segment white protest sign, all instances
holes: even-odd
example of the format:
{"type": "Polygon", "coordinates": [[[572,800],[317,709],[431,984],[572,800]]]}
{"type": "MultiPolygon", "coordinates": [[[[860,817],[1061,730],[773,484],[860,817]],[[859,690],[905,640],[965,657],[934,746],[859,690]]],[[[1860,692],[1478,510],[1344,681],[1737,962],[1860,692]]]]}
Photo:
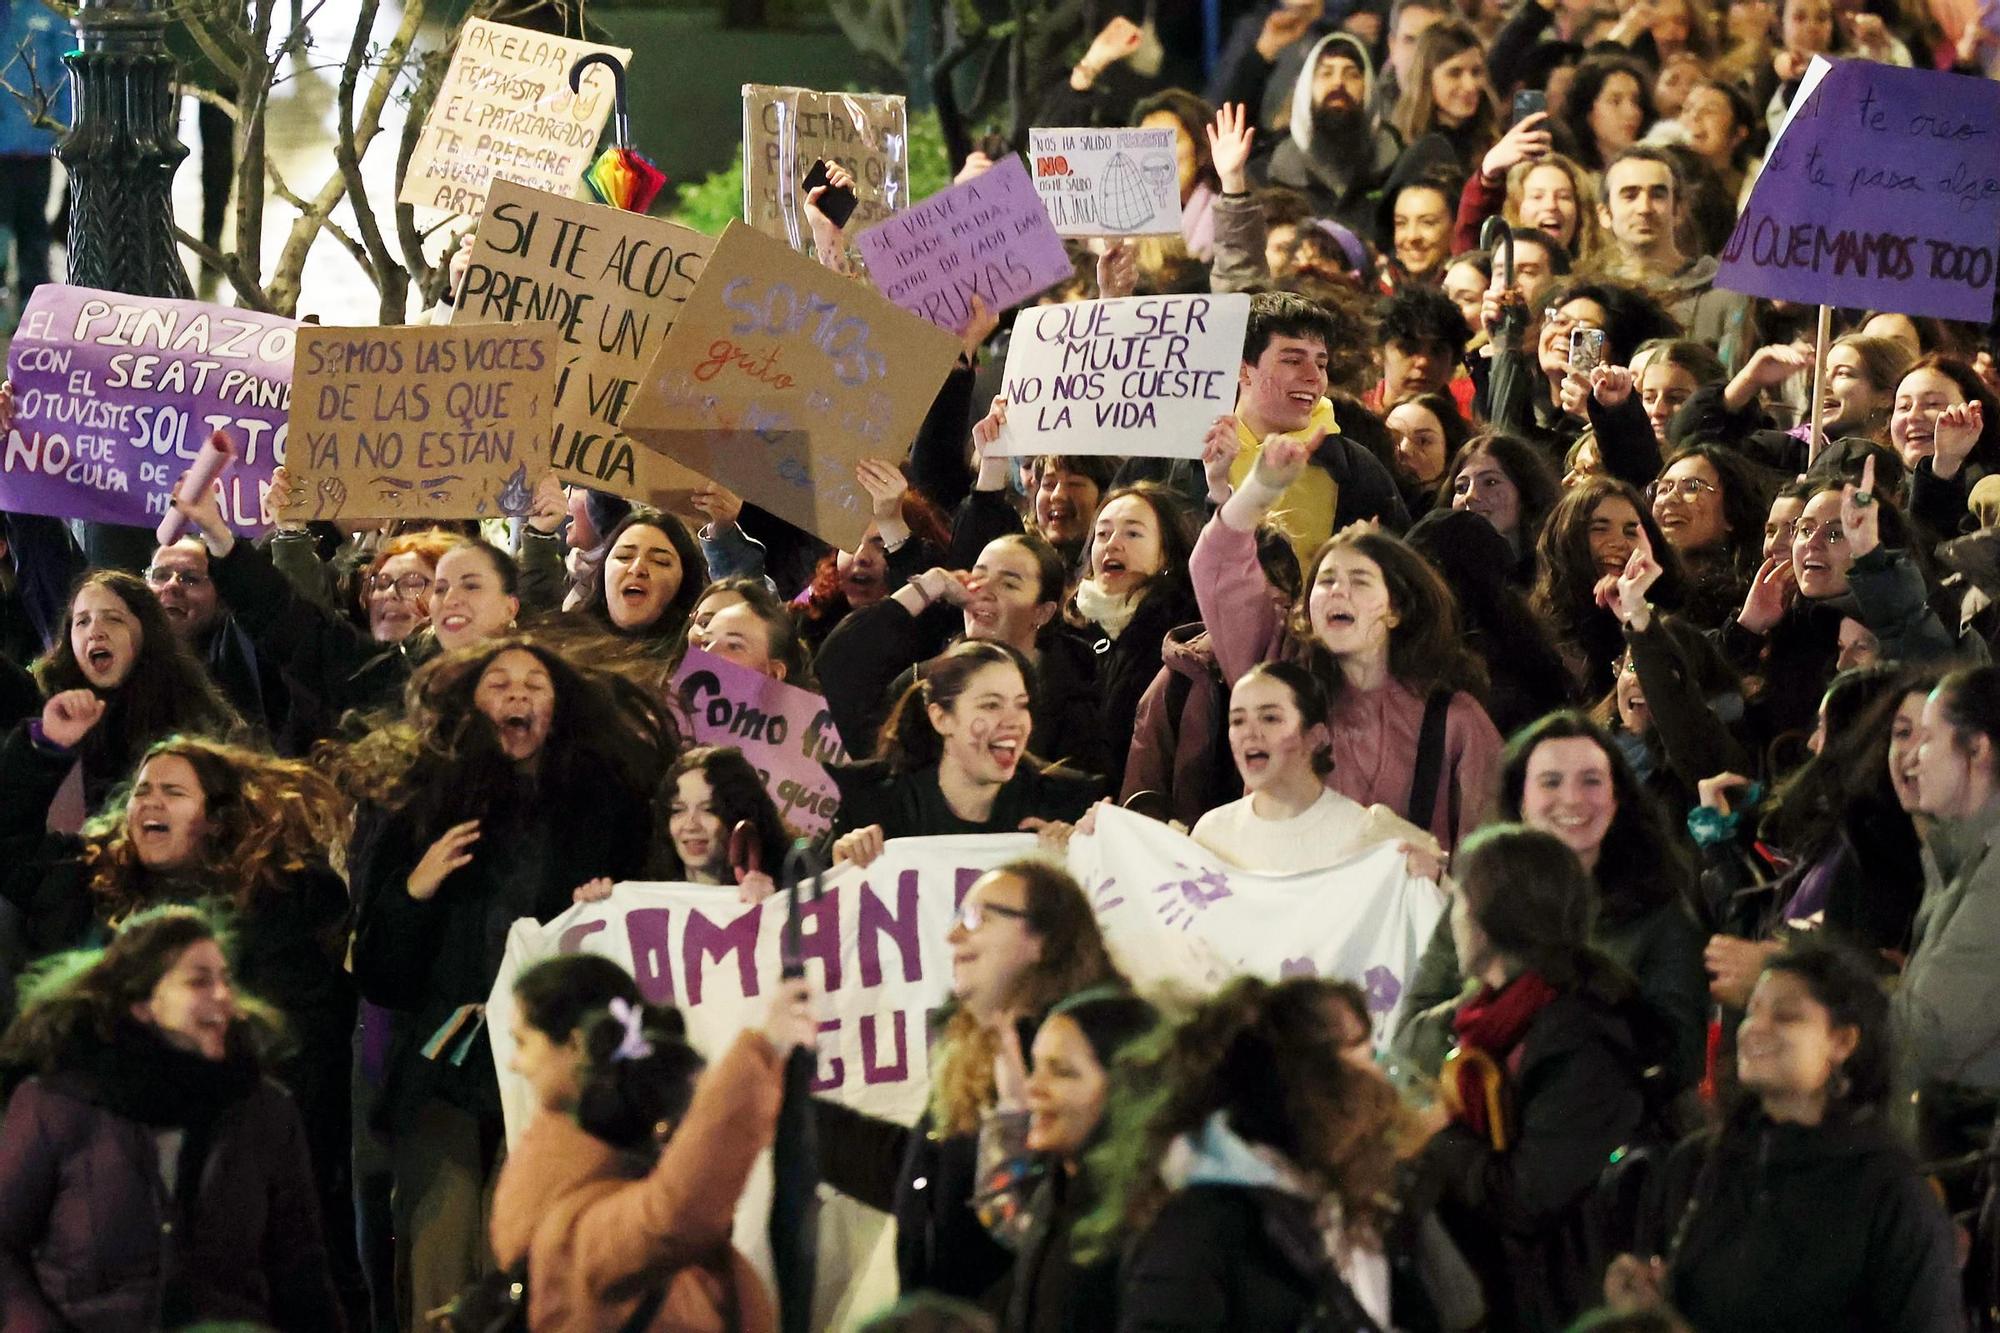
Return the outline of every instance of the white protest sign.
{"type": "Polygon", "coordinates": [[[614,103],[613,75],[600,65],[585,71],[580,92],[570,91],[570,69],[581,56],[603,52],[629,65],[632,51],[471,18],[462,29],[450,63],[404,172],[399,202],[466,215],[480,214],[490,182],[499,178],[574,199],[581,195],[583,173],[594,157],[599,135],[614,103]]]}
{"type": "Polygon", "coordinates": [[[1036,187],[1060,235],[1067,237],[1178,235],[1182,226],[1175,129],[1103,129],[1033,128],[1030,132],[1030,155],[1036,187]]]}
{"type": "Polygon", "coordinates": [[[1000,452],[1009,455],[1043,454],[1200,457],[1205,435],[1216,417],[1234,411],[1250,298],[1247,294],[1125,297],[1025,308],[1016,315],[1003,381],[1009,416],[1000,436],[1000,452]]]}

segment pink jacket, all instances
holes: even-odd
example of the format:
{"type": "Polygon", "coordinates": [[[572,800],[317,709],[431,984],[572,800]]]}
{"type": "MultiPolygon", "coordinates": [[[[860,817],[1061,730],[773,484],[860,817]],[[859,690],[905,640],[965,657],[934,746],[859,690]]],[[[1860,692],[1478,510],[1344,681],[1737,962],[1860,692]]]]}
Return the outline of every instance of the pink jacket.
{"type": "Polygon", "coordinates": [[[650,1172],[634,1180],[617,1151],[584,1131],[567,1115],[543,1112],[527,1127],[503,1168],[494,1197],[490,1234],[496,1258],[503,1269],[529,1258],[529,1325],[539,1333],[600,1333],[628,1322],[661,1278],[668,1280],[667,1296],[648,1327],[655,1333],[772,1333],[777,1327],[771,1297],[730,1240],[734,1211],[757,1155],[771,1143],[782,1093],[782,1061],[760,1034],[746,1031],[701,1078],[686,1115],[650,1172]]]}
{"type": "MultiPolygon", "coordinates": [[[[1190,561],[1191,580],[1224,677],[1232,683],[1260,661],[1297,658],[1299,649],[1284,626],[1257,558],[1254,534],[1232,529],[1217,516],[1204,526],[1190,561]]],[[[1347,687],[1336,696],[1329,719],[1334,765],[1326,785],[1362,805],[1379,804],[1407,816],[1425,699],[1393,680],[1372,692],[1347,687]]],[[[1430,830],[1449,851],[1485,818],[1497,793],[1502,740],[1478,700],[1463,692],[1453,695],[1447,715],[1445,754],[1430,830]]]]}

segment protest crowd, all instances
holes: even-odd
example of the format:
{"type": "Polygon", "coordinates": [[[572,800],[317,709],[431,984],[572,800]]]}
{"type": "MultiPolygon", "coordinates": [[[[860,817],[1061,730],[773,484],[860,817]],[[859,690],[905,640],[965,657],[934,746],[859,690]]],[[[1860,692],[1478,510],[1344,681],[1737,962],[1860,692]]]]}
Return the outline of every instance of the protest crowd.
{"type": "Polygon", "coordinates": [[[0,1331],[186,1328],[1210,1333],[1936,1331],[2000,1326],[2000,765],[2000,375],[1993,267],[2000,244],[2000,36],[1983,7],[1874,0],[1235,0],[1207,57],[1174,6],[1102,4],[1067,68],[1034,71],[1033,141],[959,143],[952,191],[872,223],[869,172],[806,154],[779,191],[798,227],[687,236],[707,274],[668,301],[625,261],[628,308],[660,317],[598,437],[572,433],[597,332],[533,294],[543,252],[666,224],[500,180],[455,237],[448,297],[407,328],[244,324],[289,391],[289,453],[259,426],[180,438],[150,508],[115,516],[32,460],[63,432],[158,410],[129,357],[78,385],[91,327],[160,358],[195,334],[51,282],[31,296],[0,393],[0,1096],[0,1331]],[[423,421],[451,476],[397,475],[376,426],[423,421]],[[1013,206],[998,248],[951,240],[1013,206]],[[532,447],[472,487],[515,424],[532,447]]]}

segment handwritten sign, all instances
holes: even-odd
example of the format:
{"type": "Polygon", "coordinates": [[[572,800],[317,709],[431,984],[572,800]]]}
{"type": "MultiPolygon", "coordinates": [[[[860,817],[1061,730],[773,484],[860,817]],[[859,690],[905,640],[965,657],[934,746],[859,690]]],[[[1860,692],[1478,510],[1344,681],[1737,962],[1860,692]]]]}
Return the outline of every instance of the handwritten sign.
{"type": "Polygon", "coordinates": [[[1718,285],[1767,298],[1986,322],[1992,317],[2000,223],[2000,85],[1984,79],[1853,61],[1814,59],[1721,257],[1718,285]]]}
{"type": "Polygon", "coordinates": [[[870,279],[891,300],[904,309],[955,333],[963,333],[972,321],[970,299],[977,294],[995,314],[1071,277],[1073,266],[1019,158],[1010,155],[981,176],[945,190],[857,236],[855,244],[867,261],[870,279]]]}
{"type": "Polygon", "coordinates": [[[1059,234],[1066,237],[1178,235],[1182,226],[1175,134],[1173,129],[1034,129],[1030,133],[1035,186],[1059,234]]]}
{"type": "Polygon", "coordinates": [[[862,283],[840,276],[741,223],[732,222],[709,259],[702,279],[662,344],[619,426],[633,438],[655,444],[684,465],[750,498],[775,515],[844,549],[855,549],[871,519],[869,501],[855,480],[855,465],[862,457],[901,458],[959,352],[953,336],[901,310],[862,283]]]}
{"type": "Polygon", "coordinates": [[[1057,453],[1199,458],[1205,433],[1216,417],[1234,410],[1250,297],[1245,294],[1136,297],[1025,308],[1016,316],[1004,377],[1010,415],[1000,437],[1001,452],[1012,455],[1057,453]]]}
{"type": "Polygon", "coordinates": [[[562,336],[550,448],[551,465],[564,481],[629,497],[693,517],[696,513],[685,497],[706,479],[616,429],[640,377],[698,282],[715,240],[676,224],[500,181],[492,186],[454,318],[469,323],[510,323],[525,319],[554,321],[562,336]]]}
{"type": "Polygon", "coordinates": [[[428,326],[300,329],[292,431],[299,443],[287,467],[301,493],[286,517],[311,519],[432,517],[487,518],[525,514],[535,483],[548,469],[546,443],[561,338],[554,324],[428,326]]]}
{"type": "Polygon", "coordinates": [[[31,294],[8,352],[8,375],[14,388],[15,416],[0,455],[0,510],[153,528],[168,511],[171,490],[216,428],[229,432],[238,462],[219,483],[223,514],[237,531],[259,533],[271,520],[264,506],[272,468],[285,460],[296,323],[290,319],[244,310],[48,283],[31,294]]]}
{"type": "Polygon", "coordinates": [[[629,65],[632,51],[472,18],[464,24],[450,63],[404,173],[399,202],[469,215],[479,214],[493,180],[509,180],[574,198],[582,191],[582,174],[594,158],[599,136],[614,101],[612,72],[598,65],[586,71],[581,92],[571,92],[568,74],[579,57],[604,52],[629,65]]]}
{"type": "Polygon", "coordinates": [[[695,743],[735,746],[759,772],[784,821],[795,833],[816,837],[830,828],[839,804],[838,789],[823,765],[847,762],[824,697],[772,678],[691,646],[673,680],[695,743]]]}
{"type": "Polygon", "coordinates": [[[903,96],[851,93],[828,93],[799,88],[744,84],[743,89],[744,217],[758,230],[803,252],[811,241],[798,188],[818,159],[839,163],[854,176],[857,207],[845,229],[851,234],[878,223],[909,203],[907,111],[903,96]]]}

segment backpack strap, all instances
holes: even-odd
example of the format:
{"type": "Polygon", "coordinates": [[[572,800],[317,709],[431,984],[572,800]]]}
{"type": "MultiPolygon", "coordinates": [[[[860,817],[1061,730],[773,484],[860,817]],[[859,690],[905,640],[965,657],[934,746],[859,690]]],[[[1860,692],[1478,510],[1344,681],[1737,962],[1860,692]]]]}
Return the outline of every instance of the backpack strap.
{"type": "Polygon", "coordinates": [[[1407,820],[1418,827],[1428,830],[1434,815],[1438,790],[1444,767],[1448,713],[1453,693],[1447,689],[1438,689],[1427,697],[1418,739],[1417,756],[1407,807],[1407,820]]]}

